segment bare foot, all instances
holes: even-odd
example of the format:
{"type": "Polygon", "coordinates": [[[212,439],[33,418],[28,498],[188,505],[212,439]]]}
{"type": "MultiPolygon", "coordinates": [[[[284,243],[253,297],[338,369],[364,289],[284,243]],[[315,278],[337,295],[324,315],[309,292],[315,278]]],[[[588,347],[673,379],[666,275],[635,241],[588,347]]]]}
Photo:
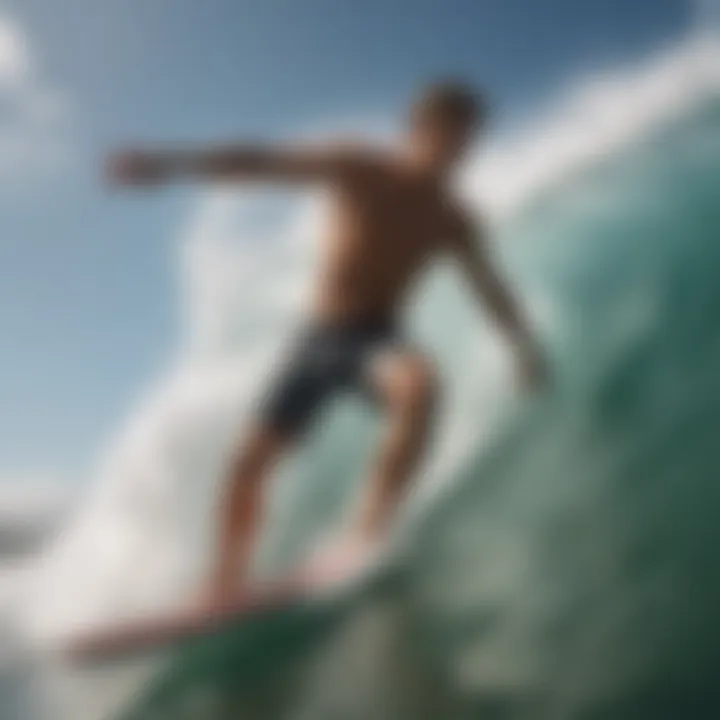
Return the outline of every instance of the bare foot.
{"type": "Polygon", "coordinates": [[[307,568],[310,575],[333,581],[338,581],[361,574],[375,559],[379,551],[382,538],[371,538],[357,532],[349,532],[326,537],[317,547],[310,557],[307,568]]]}
{"type": "Polygon", "coordinates": [[[232,606],[237,600],[239,593],[239,585],[233,584],[222,583],[215,581],[204,588],[197,599],[196,605],[199,609],[211,612],[219,612],[232,606]]]}

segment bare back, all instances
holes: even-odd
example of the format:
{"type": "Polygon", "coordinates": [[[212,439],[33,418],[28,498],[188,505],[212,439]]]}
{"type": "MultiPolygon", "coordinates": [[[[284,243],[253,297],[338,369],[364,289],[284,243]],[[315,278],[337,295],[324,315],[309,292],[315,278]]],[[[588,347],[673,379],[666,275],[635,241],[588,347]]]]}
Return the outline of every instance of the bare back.
{"type": "Polygon", "coordinates": [[[325,229],[321,251],[320,272],[315,290],[314,311],[319,318],[332,321],[371,317],[395,316],[405,301],[408,291],[427,261],[439,250],[453,223],[452,214],[440,188],[429,181],[412,174],[401,163],[390,158],[365,164],[350,180],[333,186],[331,211],[328,225],[325,229]]]}

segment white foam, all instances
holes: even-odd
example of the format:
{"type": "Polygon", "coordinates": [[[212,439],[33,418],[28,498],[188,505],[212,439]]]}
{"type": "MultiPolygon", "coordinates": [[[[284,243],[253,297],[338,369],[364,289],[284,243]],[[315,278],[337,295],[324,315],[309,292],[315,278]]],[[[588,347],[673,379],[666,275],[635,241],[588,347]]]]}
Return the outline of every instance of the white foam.
{"type": "Polygon", "coordinates": [[[714,35],[702,35],[629,68],[600,72],[568,87],[546,110],[521,127],[513,129],[493,143],[469,168],[466,190],[470,198],[481,198],[483,205],[501,218],[515,211],[537,193],[593,162],[618,152],[623,147],[643,137],[654,128],[692,110],[694,105],[720,92],[720,44],[714,35]]]}

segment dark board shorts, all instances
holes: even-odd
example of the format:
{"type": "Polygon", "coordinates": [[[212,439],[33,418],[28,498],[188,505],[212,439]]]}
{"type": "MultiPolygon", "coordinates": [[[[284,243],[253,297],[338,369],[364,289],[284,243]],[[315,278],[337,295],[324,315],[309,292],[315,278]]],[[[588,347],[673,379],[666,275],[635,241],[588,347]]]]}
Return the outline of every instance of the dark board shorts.
{"type": "Polygon", "coordinates": [[[341,392],[357,392],[371,400],[376,401],[369,371],[370,362],[380,353],[406,347],[393,321],[372,319],[338,324],[312,324],[301,331],[287,360],[274,380],[260,407],[260,420],[267,426],[284,434],[295,435],[302,433],[325,402],[341,392]]]}

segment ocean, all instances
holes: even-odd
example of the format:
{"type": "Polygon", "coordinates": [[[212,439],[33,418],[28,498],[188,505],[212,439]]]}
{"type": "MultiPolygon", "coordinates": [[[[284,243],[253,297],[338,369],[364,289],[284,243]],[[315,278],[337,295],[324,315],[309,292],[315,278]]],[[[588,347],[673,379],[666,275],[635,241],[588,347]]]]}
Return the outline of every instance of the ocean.
{"type": "MultiPolygon", "coordinates": [[[[181,358],[146,396],[99,461],[97,482],[61,535],[33,566],[20,603],[7,604],[5,616],[19,637],[0,667],[0,717],[9,720],[173,717],[311,720],[466,720],[708,720],[720,716],[720,566],[716,558],[720,507],[720,48],[714,38],[696,38],[634,67],[581,79],[543,112],[499,137],[469,168],[462,190],[490,211],[498,255],[525,301],[553,360],[553,386],[529,399],[513,388],[509,354],[448,267],[438,269],[421,289],[410,320],[415,333],[437,356],[447,384],[442,421],[431,459],[397,525],[395,564],[384,580],[341,602],[282,613],[219,638],[126,667],[77,672],[49,652],[54,637],[74,624],[126,615],[182,599],[206,568],[215,497],[228,449],[285,329],[310,256],[305,239],[311,238],[317,205],[285,198],[254,203],[217,195],[199,200],[191,229],[179,244],[181,288],[186,317],[181,358]]],[[[259,573],[289,566],[341,517],[355,491],[378,427],[368,410],[350,401],[342,404],[277,478],[258,560],[259,573]]]]}

